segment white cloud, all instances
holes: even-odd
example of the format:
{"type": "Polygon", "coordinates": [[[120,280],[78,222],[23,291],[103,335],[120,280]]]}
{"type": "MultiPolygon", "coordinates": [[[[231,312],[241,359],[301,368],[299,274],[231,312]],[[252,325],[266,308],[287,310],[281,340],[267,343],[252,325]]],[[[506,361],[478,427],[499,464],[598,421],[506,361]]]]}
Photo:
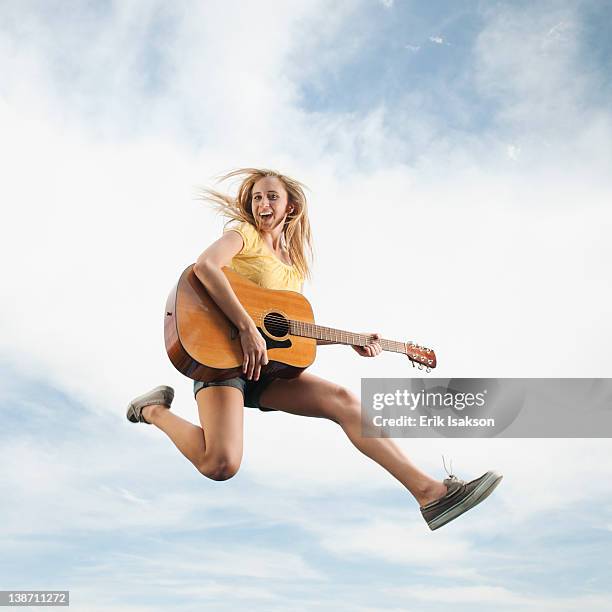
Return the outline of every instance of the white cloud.
{"type": "Polygon", "coordinates": [[[141,498],[127,490],[119,487],[119,492],[123,498],[138,505],[145,506],[150,506],[151,502],[148,500],[141,498]]]}
{"type": "Polygon", "coordinates": [[[176,545],[165,551],[162,556],[151,557],[134,554],[111,554],[101,565],[89,564],[81,566],[75,577],[84,582],[91,576],[104,572],[109,580],[124,575],[134,582],[138,582],[153,574],[160,585],[176,583],[176,575],[182,576],[181,589],[187,583],[191,583],[191,588],[197,587],[197,580],[202,578],[221,577],[225,579],[240,576],[261,579],[273,579],[279,581],[300,581],[325,580],[324,574],[306,564],[299,555],[272,550],[261,547],[236,544],[224,551],[218,548],[203,551],[200,544],[189,545],[176,545]]]}
{"type": "Polygon", "coordinates": [[[574,24],[565,21],[561,21],[549,29],[542,43],[543,46],[547,46],[549,44],[554,41],[562,41],[569,38],[569,34],[574,27],[574,24]]]}
{"type": "Polygon", "coordinates": [[[569,25],[577,19],[576,8],[566,4],[544,3],[527,12],[508,5],[489,11],[489,20],[478,36],[476,48],[477,83],[485,95],[495,96],[500,104],[500,119],[528,133],[533,130],[532,140],[539,137],[554,140],[566,139],[571,133],[584,130],[583,116],[579,109],[588,97],[589,81],[594,76],[581,69],[579,56],[580,30],[569,25]]]}
{"type": "Polygon", "coordinates": [[[420,601],[436,603],[451,604],[461,610],[466,609],[461,604],[489,604],[496,608],[516,610],[515,609],[553,612],[581,610],[606,611],[612,603],[612,598],[608,596],[586,595],[568,597],[527,595],[523,593],[518,593],[503,587],[487,585],[478,586],[440,587],[423,586],[406,589],[399,588],[390,591],[396,595],[410,597],[420,601]]]}
{"type": "Polygon", "coordinates": [[[445,44],[443,37],[439,36],[430,36],[429,39],[431,42],[440,45],[445,44]]]}
{"type": "Polygon", "coordinates": [[[518,146],[510,144],[511,145],[507,145],[506,150],[508,158],[516,162],[519,158],[521,150],[518,146]]]}
{"type": "Polygon", "coordinates": [[[321,544],[331,551],[346,558],[350,558],[359,555],[366,555],[371,558],[397,564],[408,564],[416,567],[435,568],[438,575],[450,575],[457,577],[459,573],[458,567],[461,562],[466,560],[473,551],[468,541],[452,534],[445,539],[433,538],[429,529],[424,529],[421,521],[417,521],[417,514],[413,513],[411,521],[408,509],[403,517],[396,516],[394,520],[385,520],[378,517],[375,509],[367,515],[367,520],[352,524],[334,525],[323,534],[321,544]]]}
{"type": "MultiPolygon", "coordinates": [[[[287,598],[284,592],[289,587],[310,584],[317,574],[296,555],[280,553],[260,547],[237,547],[228,552],[210,551],[210,545],[203,550],[201,545],[177,547],[170,545],[166,549],[147,555],[112,553],[103,557],[103,563],[81,563],[71,575],[71,596],[83,611],[93,605],[105,604],[104,609],[120,609],[124,602],[145,597],[158,603],[159,607],[146,608],[157,610],[169,609],[194,610],[213,605],[218,610],[273,609],[286,605],[287,598]],[[142,592],[139,585],[146,585],[146,592],[142,592]],[[112,583],[113,589],[103,588],[112,583]]],[[[130,612],[137,611],[136,607],[127,607],[130,612]]]]}
{"type": "Polygon", "coordinates": [[[477,603],[481,604],[486,603],[504,605],[512,604],[515,605],[524,605],[530,602],[528,598],[513,593],[504,587],[484,586],[448,587],[429,588],[427,587],[412,587],[408,589],[401,588],[391,591],[398,595],[413,595],[415,599],[423,601],[453,603],[459,604],[466,603],[477,603]]]}

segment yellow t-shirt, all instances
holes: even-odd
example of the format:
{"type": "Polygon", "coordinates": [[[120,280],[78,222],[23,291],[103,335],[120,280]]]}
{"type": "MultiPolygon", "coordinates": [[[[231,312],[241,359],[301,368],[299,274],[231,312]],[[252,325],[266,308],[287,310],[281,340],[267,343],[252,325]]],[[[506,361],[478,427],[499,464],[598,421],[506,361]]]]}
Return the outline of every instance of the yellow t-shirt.
{"type": "Polygon", "coordinates": [[[243,249],[232,259],[231,268],[235,271],[264,288],[274,289],[289,290],[300,292],[303,278],[297,269],[293,266],[286,264],[276,257],[270,249],[263,241],[256,229],[250,223],[244,222],[229,228],[225,231],[234,231],[240,234],[243,240],[243,249]]]}

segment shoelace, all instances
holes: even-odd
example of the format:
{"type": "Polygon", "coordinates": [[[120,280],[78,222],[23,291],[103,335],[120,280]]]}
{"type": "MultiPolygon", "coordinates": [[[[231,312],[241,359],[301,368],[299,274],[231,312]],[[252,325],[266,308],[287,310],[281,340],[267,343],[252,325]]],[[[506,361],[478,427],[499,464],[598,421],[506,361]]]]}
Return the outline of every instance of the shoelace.
{"type": "Polygon", "coordinates": [[[457,480],[457,478],[452,472],[452,457],[450,460],[450,472],[448,468],[447,468],[444,455],[442,453],[442,457],[444,468],[447,474],[449,479],[453,480],[457,480]]]}

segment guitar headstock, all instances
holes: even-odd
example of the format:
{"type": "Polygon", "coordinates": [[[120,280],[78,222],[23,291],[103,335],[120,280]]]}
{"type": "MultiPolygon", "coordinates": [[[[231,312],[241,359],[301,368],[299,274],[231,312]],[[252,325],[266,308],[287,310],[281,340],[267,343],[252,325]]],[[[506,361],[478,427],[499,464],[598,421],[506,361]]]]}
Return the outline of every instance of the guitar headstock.
{"type": "Polygon", "coordinates": [[[413,367],[416,362],[420,370],[424,367],[429,371],[437,366],[437,362],[435,353],[433,350],[423,346],[408,342],[406,345],[406,354],[412,363],[413,367]]]}

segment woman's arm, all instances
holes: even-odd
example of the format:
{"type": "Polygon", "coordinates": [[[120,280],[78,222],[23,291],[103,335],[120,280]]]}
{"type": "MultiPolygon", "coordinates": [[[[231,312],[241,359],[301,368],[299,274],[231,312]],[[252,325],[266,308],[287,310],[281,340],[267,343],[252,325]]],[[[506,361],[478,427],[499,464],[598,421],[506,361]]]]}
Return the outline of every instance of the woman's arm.
{"type": "Polygon", "coordinates": [[[254,323],[236,296],[229,282],[221,269],[225,266],[229,266],[234,256],[239,253],[243,245],[243,239],[237,232],[229,231],[206,249],[199,257],[194,266],[194,273],[206,288],[215,302],[241,332],[254,323]]]}
{"type": "Polygon", "coordinates": [[[259,380],[260,368],[268,363],[266,344],[251,317],[241,304],[221,268],[230,264],[233,257],[240,252],[243,246],[243,239],[237,232],[228,231],[201,254],[194,266],[194,273],[206,288],[211,297],[223,312],[234,324],[239,330],[244,359],[243,364],[243,371],[249,379],[259,380]]]}

